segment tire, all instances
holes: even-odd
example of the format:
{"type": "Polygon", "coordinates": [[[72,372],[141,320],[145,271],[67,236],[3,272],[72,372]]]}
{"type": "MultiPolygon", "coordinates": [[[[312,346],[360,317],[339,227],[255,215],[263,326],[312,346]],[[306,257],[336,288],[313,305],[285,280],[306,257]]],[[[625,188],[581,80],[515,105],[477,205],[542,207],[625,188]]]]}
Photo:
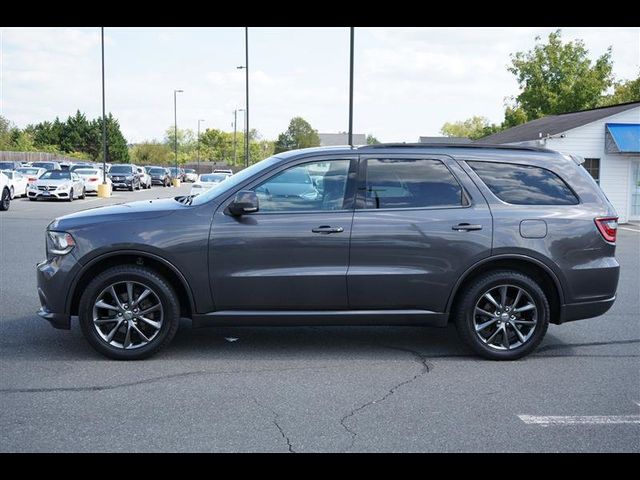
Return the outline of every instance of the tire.
{"type": "Polygon", "coordinates": [[[68,202],[72,202],[74,199],[74,192],[72,188],[69,193],[69,195],[68,202]]]}
{"type": "Polygon", "coordinates": [[[10,191],[10,198],[12,201],[15,197],[15,191],[13,186],[11,186],[10,191]]]}
{"type": "Polygon", "coordinates": [[[454,307],[453,317],[460,337],[478,355],[491,360],[513,360],[521,358],[534,351],[543,339],[549,325],[550,309],[547,297],[537,282],[528,276],[516,271],[508,270],[496,270],[477,277],[461,296],[454,307]],[[501,295],[504,285],[507,285],[507,301],[502,306],[501,295]],[[476,304],[483,311],[493,315],[491,316],[476,312],[476,304]],[[498,306],[491,304],[486,293],[497,302],[498,306]],[[488,325],[476,333],[476,326],[484,325],[488,325]],[[500,317],[496,316],[497,311],[501,313],[500,317]],[[526,311],[518,312],[524,307],[526,311]],[[519,337],[514,329],[520,332],[519,337]],[[527,308],[532,304],[535,308],[527,308]],[[518,298],[517,304],[512,303],[518,298]],[[517,291],[522,291],[519,297],[517,291]],[[496,299],[497,292],[501,294],[496,299]]]}
{"type": "Polygon", "coordinates": [[[37,198],[33,197],[29,197],[29,200],[32,201],[37,201],[37,198]]]}
{"type": "Polygon", "coordinates": [[[4,187],[0,196],[0,211],[5,211],[9,209],[10,207],[11,195],[9,189],[5,187],[5,189],[4,187]]]}
{"type": "MultiPolygon", "coordinates": [[[[175,292],[166,279],[150,268],[133,265],[114,266],[95,277],[84,290],[79,303],[79,321],[83,335],[94,349],[107,357],[118,360],[138,360],[150,357],[171,342],[177,331],[180,317],[179,302],[175,292]],[[116,306],[110,293],[105,293],[111,284],[116,284],[116,293],[124,303],[127,299],[126,285],[118,282],[133,282],[133,298],[139,297],[144,289],[152,290],[144,301],[161,305],[160,318],[154,314],[153,320],[161,326],[156,328],[136,318],[132,321],[136,327],[125,327],[124,316],[117,316],[114,311],[103,309],[96,309],[97,315],[105,314],[109,316],[114,315],[114,322],[105,322],[100,333],[94,322],[94,306],[99,297],[110,305],[116,306]],[[138,327],[148,334],[151,341],[144,342],[142,337],[134,330],[138,327]],[[127,338],[125,333],[127,328],[131,331],[129,339],[131,348],[123,348],[127,338]],[[117,345],[106,342],[113,329],[117,329],[111,341],[117,345]]],[[[143,308],[148,308],[142,304],[143,308]]]]}
{"type": "Polygon", "coordinates": [[[139,181],[136,188],[136,190],[141,190],[141,184],[139,181]]]}
{"type": "Polygon", "coordinates": [[[129,186],[129,191],[133,192],[135,189],[134,185],[132,182],[130,188],[129,186]]]}
{"type": "Polygon", "coordinates": [[[86,190],[87,189],[83,188],[82,193],[79,197],[79,199],[80,199],[84,200],[86,196],[86,190]]]}

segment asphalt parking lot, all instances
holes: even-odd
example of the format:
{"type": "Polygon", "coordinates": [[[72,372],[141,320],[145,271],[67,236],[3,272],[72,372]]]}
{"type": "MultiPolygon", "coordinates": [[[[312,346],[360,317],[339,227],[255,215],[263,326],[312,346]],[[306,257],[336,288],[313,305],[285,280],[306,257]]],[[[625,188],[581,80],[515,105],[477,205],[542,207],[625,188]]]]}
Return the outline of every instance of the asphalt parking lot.
{"type": "Polygon", "coordinates": [[[626,227],[618,233],[618,258],[622,266],[617,302],[605,316],[550,328],[537,353],[517,362],[491,362],[473,356],[458,339],[454,328],[368,327],[218,328],[192,330],[185,319],[172,345],[157,356],[142,362],[114,362],[101,357],[85,342],[75,321],[71,331],[56,331],[35,314],[39,306],[35,285],[35,264],[44,257],[44,228],[56,216],[102,204],[169,196],[188,192],[190,184],[179,189],[156,187],[148,191],[118,192],[109,200],[92,197],[72,203],[13,201],[8,212],[0,212],[0,451],[202,451],[206,452],[257,451],[280,452],[357,451],[597,452],[640,452],[640,227],[626,227]]]}

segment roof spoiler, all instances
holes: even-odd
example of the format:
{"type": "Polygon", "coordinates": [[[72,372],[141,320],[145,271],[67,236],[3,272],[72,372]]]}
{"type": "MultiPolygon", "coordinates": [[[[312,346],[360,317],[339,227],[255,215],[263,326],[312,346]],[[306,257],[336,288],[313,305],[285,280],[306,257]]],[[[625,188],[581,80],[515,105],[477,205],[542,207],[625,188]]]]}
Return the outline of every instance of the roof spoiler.
{"type": "Polygon", "coordinates": [[[578,165],[581,165],[585,162],[585,158],[579,155],[571,154],[564,154],[565,158],[572,160],[578,165]]]}

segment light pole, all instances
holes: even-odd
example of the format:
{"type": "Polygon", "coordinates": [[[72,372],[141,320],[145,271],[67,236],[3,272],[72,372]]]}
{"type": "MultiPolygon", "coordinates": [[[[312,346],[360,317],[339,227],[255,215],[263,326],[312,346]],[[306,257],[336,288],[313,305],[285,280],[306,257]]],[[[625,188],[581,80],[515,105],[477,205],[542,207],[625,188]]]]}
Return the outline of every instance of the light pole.
{"type": "Polygon", "coordinates": [[[354,27],[350,27],[350,76],[349,99],[349,125],[348,142],[351,147],[353,147],[353,94],[354,72],[354,27]]]}
{"type": "Polygon", "coordinates": [[[235,166],[237,162],[237,127],[237,112],[245,112],[245,110],[243,109],[235,109],[234,112],[234,121],[233,123],[234,127],[233,148],[233,165],[235,166]]]}
{"type": "Polygon", "coordinates": [[[101,53],[102,75],[102,142],[103,164],[103,184],[98,186],[98,197],[110,197],[110,190],[106,180],[106,160],[107,154],[106,125],[105,102],[105,86],[104,63],[104,27],[101,27],[101,53]]]}
{"type": "Polygon", "coordinates": [[[175,163],[175,173],[176,177],[174,180],[174,185],[175,187],[179,186],[178,171],[178,160],[177,137],[177,93],[183,93],[183,90],[174,90],[174,141],[175,163]]]}
{"type": "Polygon", "coordinates": [[[245,69],[245,82],[246,86],[245,99],[245,162],[245,167],[249,167],[249,61],[248,38],[248,27],[245,27],[245,65],[236,67],[239,69],[245,69]]]}
{"type": "Polygon", "coordinates": [[[206,121],[202,119],[198,119],[198,123],[197,144],[197,162],[198,176],[200,173],[200,123],[206,121]]]}

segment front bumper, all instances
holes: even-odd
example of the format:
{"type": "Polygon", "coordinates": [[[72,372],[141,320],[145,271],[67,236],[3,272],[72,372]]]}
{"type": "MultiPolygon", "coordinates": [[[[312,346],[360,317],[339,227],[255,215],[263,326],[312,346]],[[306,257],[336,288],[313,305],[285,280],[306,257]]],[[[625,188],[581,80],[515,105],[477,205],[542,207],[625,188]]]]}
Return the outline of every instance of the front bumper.
{"type": "Polygon", "coordinates": [[[45,199],[68,199],[70,190],[55,190],[51,191],[33,190],[29,189],[27,193],[28,198],[45,199]]]}
{"type": "Polygon", "coordinates": [[[131,186],[135,184],[134,180],[117,180],[111,179],[112,183],[112,187],[113,189],[120,188],[131,188],[131,186]]]}
{"type": "Polygon", "coordinates": [[[70,329],[70,314],[66,307],[67,294],[71,280],[74,276],[79,265],[71,253],[67,255],[55,257],[49,260],[42,261],[36,265],[37,287],[37,291],[41,306],[38,315],[48,321],[54,328],[63,329],[70,329]]]}

